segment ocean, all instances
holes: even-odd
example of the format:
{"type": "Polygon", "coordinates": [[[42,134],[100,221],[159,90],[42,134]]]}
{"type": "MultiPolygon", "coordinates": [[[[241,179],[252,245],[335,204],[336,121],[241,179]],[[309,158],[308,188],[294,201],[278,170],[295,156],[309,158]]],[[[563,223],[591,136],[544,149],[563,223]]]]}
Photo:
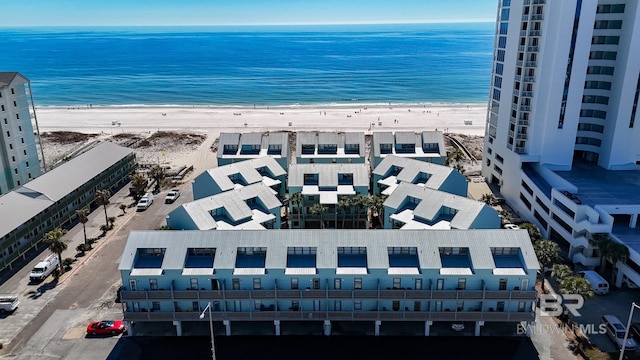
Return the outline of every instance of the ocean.
{"type": "Polygon", "coordinates": [[[17,71],[30,79],[35,106],[51,106],[184,105],[239,106],[416,103],[483,103],[487,101],[491,70],[494,24],[489,23],[443,24],[268,26],[184,27],[0,28],[0,71],[17,71]]]}

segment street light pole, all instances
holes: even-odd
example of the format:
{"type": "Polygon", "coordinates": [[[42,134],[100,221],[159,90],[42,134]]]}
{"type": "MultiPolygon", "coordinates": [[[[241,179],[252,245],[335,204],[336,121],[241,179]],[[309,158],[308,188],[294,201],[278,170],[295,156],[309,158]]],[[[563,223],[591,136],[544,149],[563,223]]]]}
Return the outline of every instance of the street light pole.
{"type": "Polygon", "coordinates": [[[627,342],[629,331],[631,325],[634,308],[639,308],[640,310],[640,306],[638,305],[634,302],[632,302],[629,316],[626,328],[622,346],[619,358],[619,360],[623,360],[627,342]]]}
{"type": "Polygon", "coordinates": [[[203,310],[199,317],[201,319],[203,319],[205,315],[205,311],[206,313],[208,309],[209,320],[210,326],[211,346],[212,356],[212,360],[216,360],[215,349],[214,335],[212,318],[211,307],[211,302],[208,302],[208,303],[207,307],[203,310]]]}

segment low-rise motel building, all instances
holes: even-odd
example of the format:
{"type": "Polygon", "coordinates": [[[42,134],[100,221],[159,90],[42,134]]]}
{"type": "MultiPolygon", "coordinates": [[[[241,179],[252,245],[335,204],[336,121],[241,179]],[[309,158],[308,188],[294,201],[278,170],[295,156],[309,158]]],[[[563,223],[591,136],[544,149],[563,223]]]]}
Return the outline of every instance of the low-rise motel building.
{"type": "Polygon", "coordinates": [[[12,270],[15,263],[25,260],[29,251],[38,250],[46,232],[58,227],[67,228],[79,221],[75,210],[87,207],[93,209],[97,207],[95,194],[99,190],[107,189],[113,192],[122,187],[130,181],[130,176],[136,168],[135,154],[133,150],[108,142],[102,143],[4,195],[0,197],[0,271],[7,269],[12,270]]]}
{"type": "Polygon", "coordinates": [[[446,161],[446,150],[443,133],[439,131],[425,131],[416,133],[412,131],[397,131],[395,132],[373,132],[371,143],[370,162],[373,168],[377,167],[384,158],[390,155],[394,155],[407,158],[411,158],[427,162],[438,164],[445,165],[446,161]]]}
{"type": "Polygon", "coordinates": [[[296,163],[300,164],[309,163],[365,163],[365,136],[363,132],[296,132],[296,163]]]}
{"type": "Polygon", "coordinates": [[[339,329],[345,326],[361,330],[363,334],[385,335],[385,325],[411,327],[423,335],[437,335],[441,329],[450,329],[450,323],[462,323],[470,334],[481,335],[484,327],[508,327],[515,331],[519,323],[530,324],[535,318],[536,297],[535,284],[539,266],[527,230],[379,230],[195,231],[131,231],[119,264],[123,287],[121,296],[125,322],[139,324],[135,327],[128,326],[131,335],[146,325],[173,325],[177,336],[203,329],[210,317],[199,318],[201,313],[210,303],[213,326],[227,335],[244,334],[293,334],[307,326],[320,330],[326,335],[339,334],[339,329]]]}
{"type": "Polygon", "coordinates": [[[282,168],[287,169],[290,162],[290,155],[289,132],[270,132],[224,133],[220,134],[218,142],[217,161],[218,166],[222,166],[241,161],[259,158],[267,156],[273,158],[279,163],[282,168]]]}

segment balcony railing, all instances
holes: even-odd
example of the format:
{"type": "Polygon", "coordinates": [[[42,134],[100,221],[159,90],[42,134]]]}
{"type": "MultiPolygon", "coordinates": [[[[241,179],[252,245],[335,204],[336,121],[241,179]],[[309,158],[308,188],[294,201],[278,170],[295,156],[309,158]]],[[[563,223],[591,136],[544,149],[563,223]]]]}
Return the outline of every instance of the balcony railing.
{"type": "Polygon", "coordinates": [[[493,300],[511,299],[524,300],[536,300],[536,291],[478,290],[424,290],[402,289],[372,290],[333,290],[307,289],[305,290],[182,290],[174,291],[168,290],[122,291],[121,295],[122,301],[159,300],[260,300],[306,300],[351,299],[398,300],[462,299],[493,300]]]}
{"type": "MultiPolygon", "coordinates": [[[[256,311],[249,312],[239,312],[215,311],[210,314],[214,322],[226,320],[235,321],[261,321],[282,320],[305,321],[339,320],[346,321],[373,321],[377,320],[398,321],[491,321],[513,322],[520,321],[534,321],[536,312],[506,312],[484,311],[441,311],[437,312],[425,311],[321,311],[256,311]]],[[[208,321],[208,315],[204,320],[199,318],[200,312],[164,312],[155,311],[151,312],[125,312],[124,319],[130,321],[208,321]]]]}

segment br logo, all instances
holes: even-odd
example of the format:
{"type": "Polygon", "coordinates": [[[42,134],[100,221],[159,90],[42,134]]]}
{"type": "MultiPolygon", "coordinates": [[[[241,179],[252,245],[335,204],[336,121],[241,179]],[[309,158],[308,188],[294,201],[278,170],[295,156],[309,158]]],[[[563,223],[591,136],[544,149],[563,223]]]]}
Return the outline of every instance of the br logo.
{"type": "Polygon", "coordinates": [[[540,304],[540,316],[559,316],[563,314],[563,306],[575,317],[581,316],[578,311],[584,304],[584,299],[581,295],[575,294],[544,294],[539,296],[540,304]]]}

